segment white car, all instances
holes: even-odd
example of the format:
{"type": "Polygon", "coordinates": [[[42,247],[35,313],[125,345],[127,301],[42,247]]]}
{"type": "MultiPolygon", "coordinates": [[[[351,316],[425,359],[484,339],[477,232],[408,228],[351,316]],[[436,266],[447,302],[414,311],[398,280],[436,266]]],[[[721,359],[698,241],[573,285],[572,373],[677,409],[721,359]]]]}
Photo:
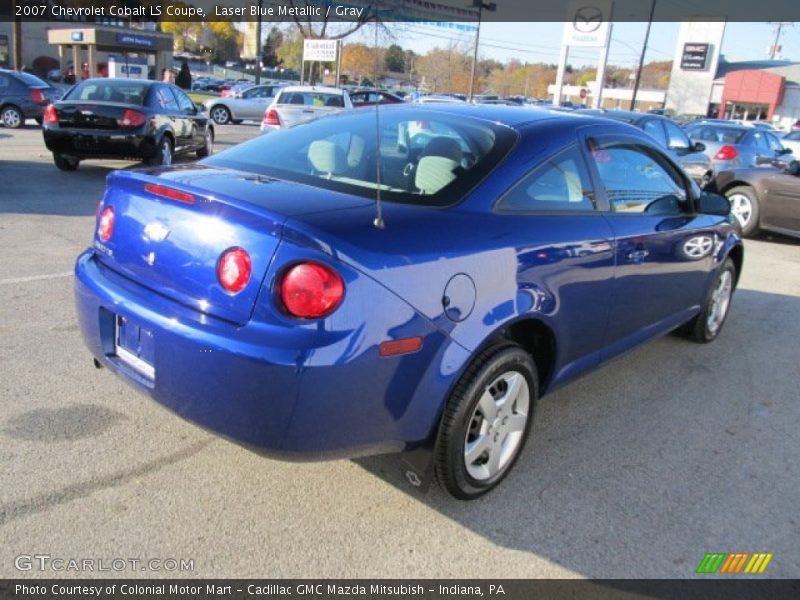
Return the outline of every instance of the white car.
{"type": "Polygon", "coordinates": [[[203,103],[212,120],[219,125],[239,122],[243,120],[257,120],[262,118],[266,107],[271,104],[275,96],[283,86],[269,84],[267,85],[246,85],[234,90],[233,95],[209,99],[203,103]]]}
{"type": "Polygon", "coordinates": [[[269,107],[264,111],[261,127],[261,133],[267,133],[274,130],[290,127],[319,118],[326,115],[354,108],[347,91],[337,88],[317,86],[288,86],[281,89],[269,107]]]}
{"type": "Polygon", "coordinates": [[[791,158],[795,160],[800,160],[800,129],[784,134],[780,141],[783,146],[792,150],[792,154],[791,158]]]}

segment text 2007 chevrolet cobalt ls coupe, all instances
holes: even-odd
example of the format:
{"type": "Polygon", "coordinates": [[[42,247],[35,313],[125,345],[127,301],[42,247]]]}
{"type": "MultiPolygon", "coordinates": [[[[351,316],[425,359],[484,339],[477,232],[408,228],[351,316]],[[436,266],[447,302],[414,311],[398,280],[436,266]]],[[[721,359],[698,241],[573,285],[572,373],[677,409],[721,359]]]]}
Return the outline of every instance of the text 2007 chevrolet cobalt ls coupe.
{"type": "Polygon", "coordinates": [[[500,483],[524,448],[537,397],[639,344],[683,325],[694,340],[708,343],[720,334],[742,266],[743,249],[725,197],[702,193],[646,133],[625,124],[601,119],[489,106],[394,106],[381,109],[378,130],[374,110],[344,113],[256,139],[193,165],[112,173],[98,213],[94,244],[77,259],[76,306],[86,344],[97,360],[177,414],[244,445],[275,456],[314,458],[405,451],[411,483],[427,482],[432,474],[458,498],[476,498],[500,483]],[[377,218],[376,192],[380,191],[382,220],[377,218]]]}

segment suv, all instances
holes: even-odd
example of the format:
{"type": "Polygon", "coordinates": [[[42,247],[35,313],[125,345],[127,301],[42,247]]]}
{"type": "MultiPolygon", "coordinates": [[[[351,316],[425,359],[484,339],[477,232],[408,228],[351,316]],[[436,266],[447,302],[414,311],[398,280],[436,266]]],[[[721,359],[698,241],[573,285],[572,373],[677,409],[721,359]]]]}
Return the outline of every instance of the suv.
{"type": "Polygon", "coordinates": [[[62,94],[61,90],[52,86],[43,80],[29,73],[0,69],[0,120],[6,128],[18,128],[24,125],[26,119],[33,117],[41,126],[44,108],[49,104],[61,98],[62,94]]]}

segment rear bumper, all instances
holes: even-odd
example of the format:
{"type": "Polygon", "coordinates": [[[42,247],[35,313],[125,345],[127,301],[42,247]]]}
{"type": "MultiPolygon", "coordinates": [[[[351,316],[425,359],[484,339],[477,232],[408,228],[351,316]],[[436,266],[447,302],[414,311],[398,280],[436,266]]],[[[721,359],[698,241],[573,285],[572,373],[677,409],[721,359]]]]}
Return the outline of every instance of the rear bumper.
{"type": "Polygon", "coordinates": [[[122,134],[118,131],[110,131],[79,129],[64,129],[49,127],[43,130],[45,145],[51,152],[84,158],[99,158],[112,157],[142,159],[150,158],[155,155],[157,149],[154,137],[139,133],[122,134]]]}
{"type": "Polygon", "coordinates": [[[323,331],[318,344],[305,333],[302,351],[275,326],[252,322],[242,327],[198,313],[146,289],[99,264],[90,249],[78,258],[75,271],[75,295],[77,314],[85,343],[96,359],[132,385],[181,417],[260,453],[286,459],[307,460],[359,456],[401,451],[424,442],[436,428],[443,398],[457,373],[442,366],[446,354],[450,364],[460,350],[445,342],[449,340],[420,317],[409,325],[425,335],[423,352],[382,360],[373,346],[362,352],[357,344],[364,342],[365,332],[358,328],[343,338],[323,331]],[[155,376],[150,379],[121,361],[114,350],[114,326],[116,314],[136,322],[153,334],[155,376]]]}

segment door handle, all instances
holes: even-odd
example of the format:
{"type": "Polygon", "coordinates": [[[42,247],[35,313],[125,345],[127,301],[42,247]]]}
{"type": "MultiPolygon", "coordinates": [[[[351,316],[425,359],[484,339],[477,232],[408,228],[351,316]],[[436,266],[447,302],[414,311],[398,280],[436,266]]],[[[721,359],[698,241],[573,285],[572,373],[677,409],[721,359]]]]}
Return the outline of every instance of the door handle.
{"type": "Polygon", "coordinates": [[[645,249],[639,249],[630,251],[626,255],[626,260],[636,264],[640,264],[649,255],[649,251],[645,249]]]}

